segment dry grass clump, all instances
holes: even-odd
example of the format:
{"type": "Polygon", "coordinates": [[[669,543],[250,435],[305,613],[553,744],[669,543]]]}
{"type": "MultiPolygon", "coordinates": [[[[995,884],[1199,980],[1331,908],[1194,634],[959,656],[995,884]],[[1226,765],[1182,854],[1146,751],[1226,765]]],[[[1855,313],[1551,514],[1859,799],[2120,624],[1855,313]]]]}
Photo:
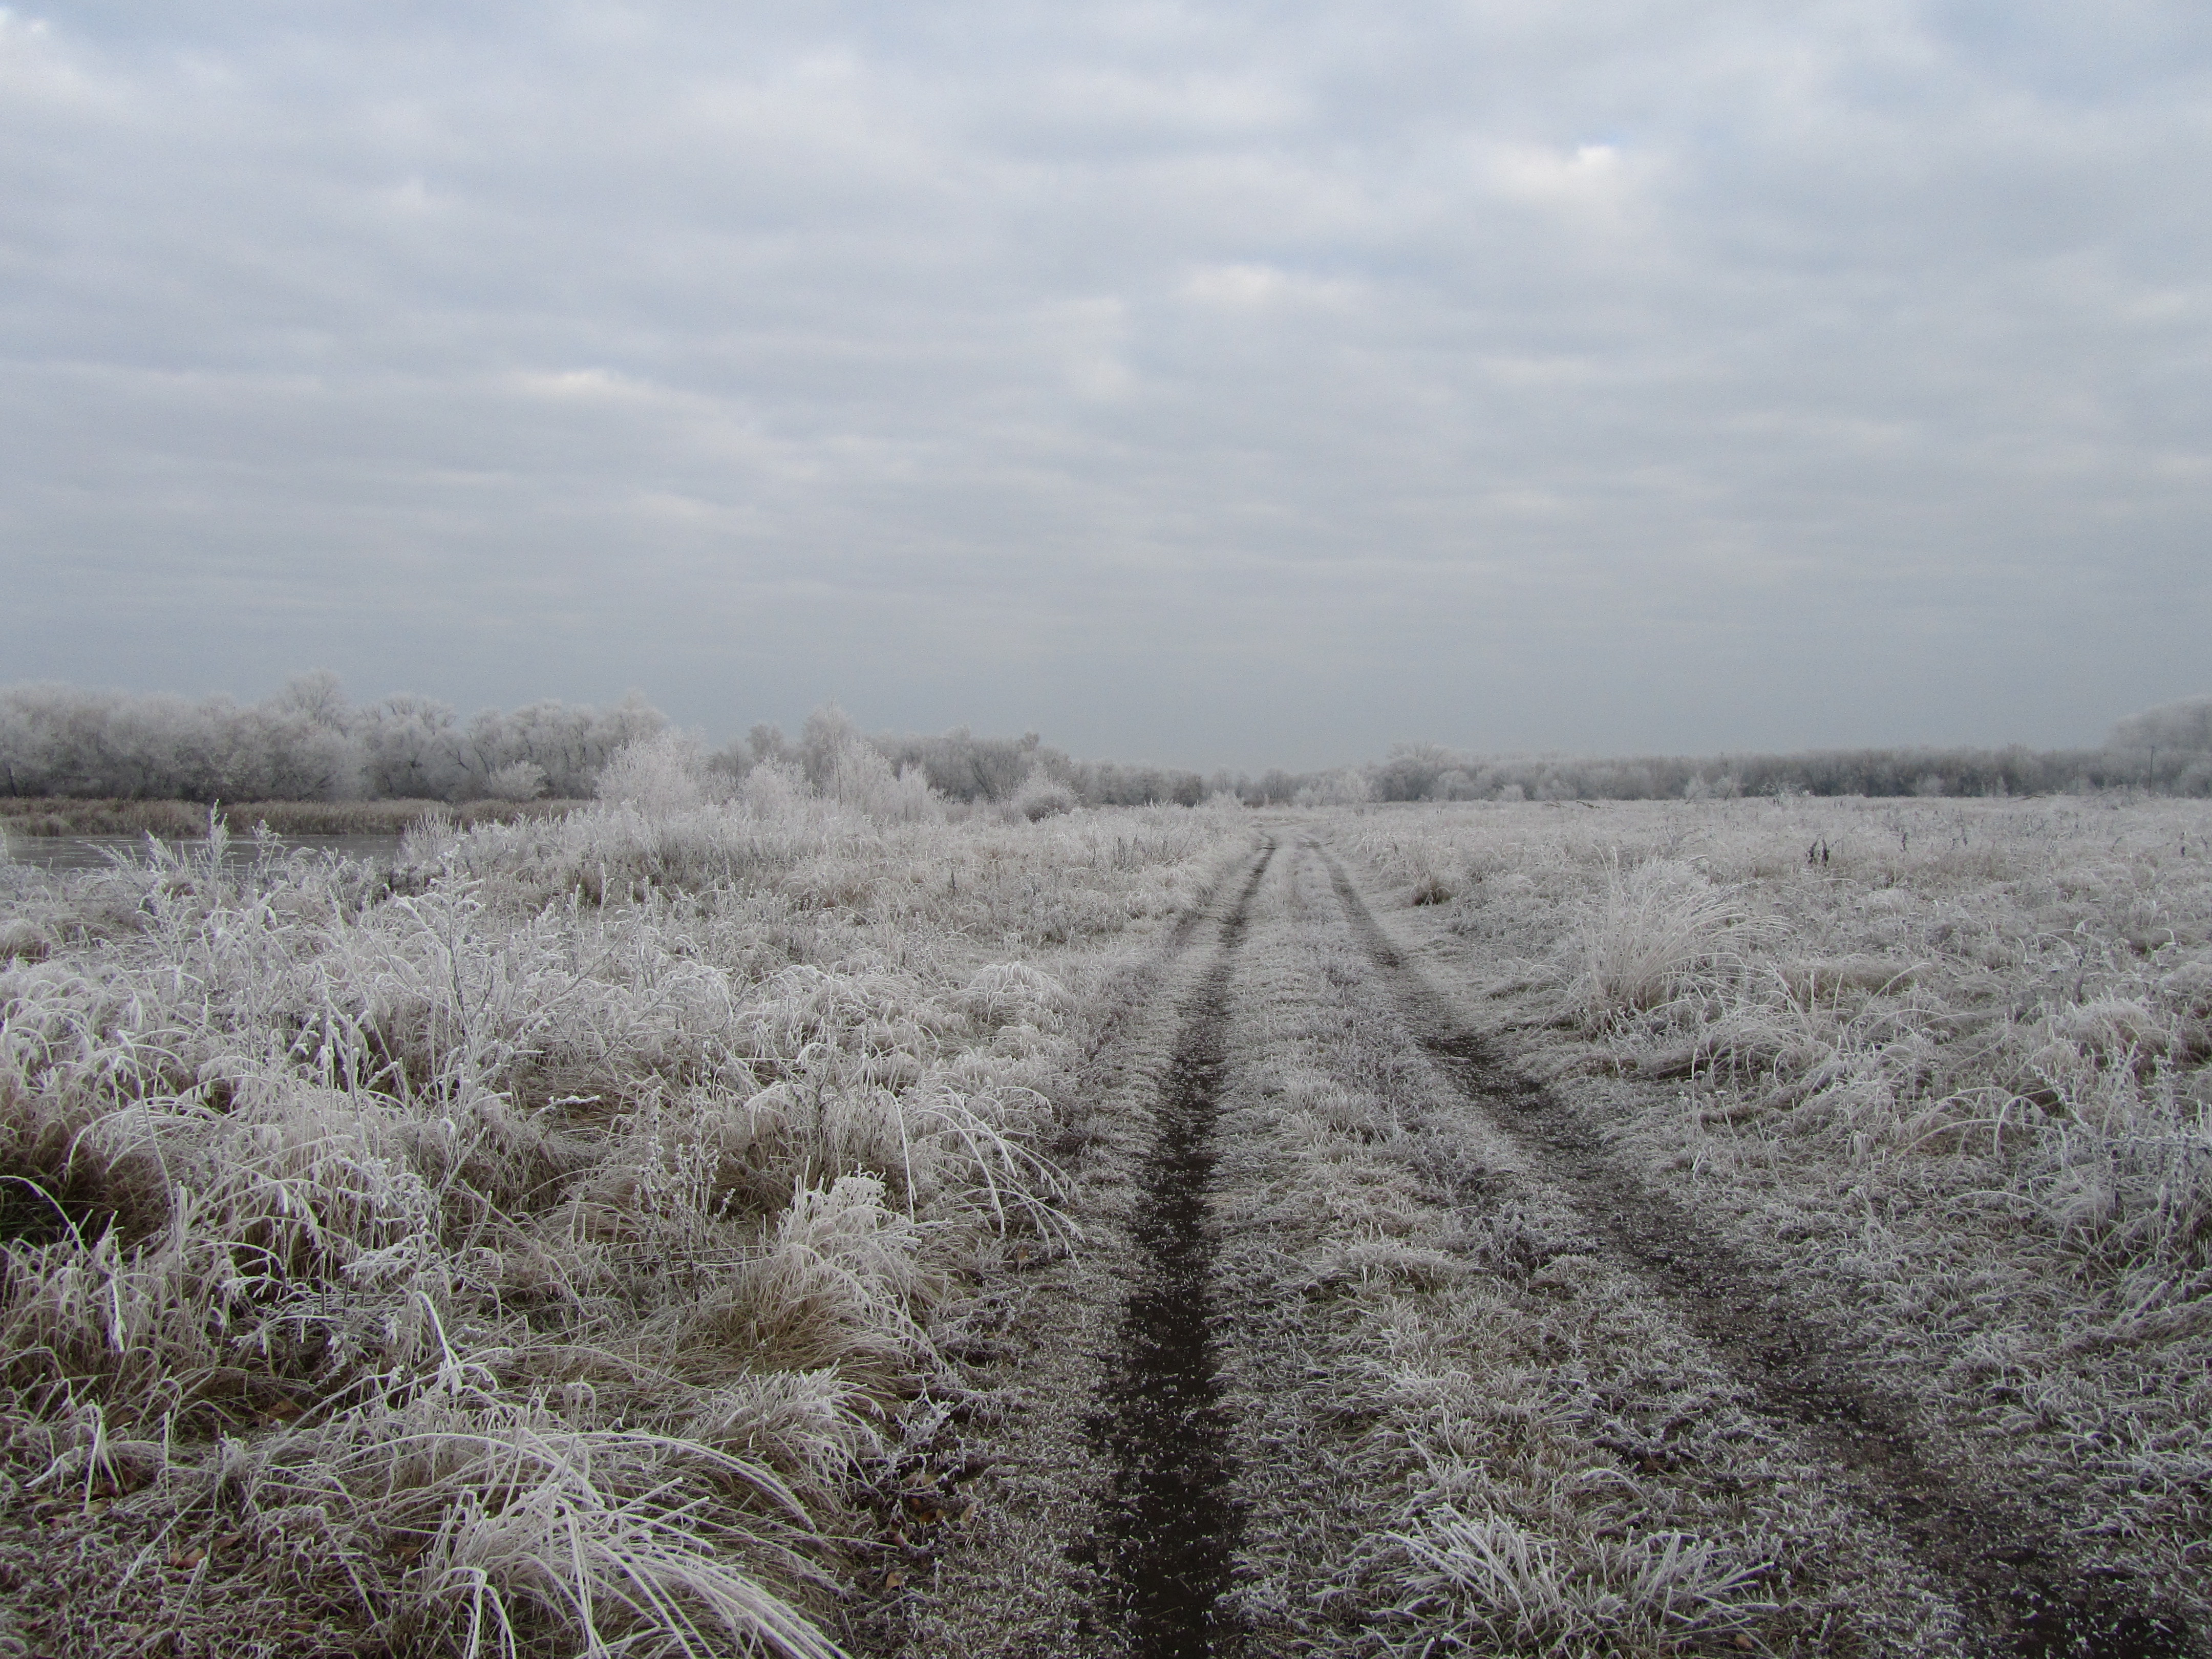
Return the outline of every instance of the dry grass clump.
{"type": "Polygon", "coordinates": [[[2197,1316],[2212,1268],[2212,808],[2186,801],[1863,802],[1798,800],[1607,805],[1597,811],[1480,805],[1368,818],[1359,845],[1406,889],[1441,865],[1475,872],[1444,914],[1506,1018],[1523,1029],[1529,1064],[1557,1073],[1620,1076],[1616,1098],[1659,1176],[1695,1187],[1695,1203],[1734,1216],[1749,1247],[1771,1250],[1778,1226],[1839,1304],[1862,1310],[1928,1407],[2072,1492],[2071,1524],[2144,1571],[2174,1574],[2208,1521],[2204,1481],[2212,1472],[2212,1325],[2197,1316]]]}
{"type": "MultiPolygon", "coordinates": [[[[522,823],[425,825],[393,873],[264,844],[241,866],[224,842],[52,881],[9,874],[9,939],[37,933],[0,970],[0,1441],[26,1492],[69,1499],[117,1559],[104,1605],[136,1607],[185,1642],[193,1619],[245,1620],[224,1638],[241,1652],[310,1620],[327,1650],[477,1653],[833,1653],[834,1532],[852,1468],[935,1368],[930,1328],[1002,1237],[1064,1232],[1046,1093],[1073,1045],[1066,941],[1109,939],[1186,906],[1231,828],[1205,813],[1072,814],[1040,827],[878,817],[768,781],[758,800],[617,802],[522,823]]],[[[126,1626],[76,1605],[53,1613],[87,1653],[126,1626]]]]}
{"type": "Polygon", "coordinates": [[[1575,1559],[1558,1544],[1497,1516],[1475,1519],[1446,1504],[1429,1513],[1420,1531],[1384,1534],[1404,1554],[1406,1596],[1391,1613],[1421,1626],[1418,1652],[1439,1653],[1618,1651],[1624,1646],[1658,1646],[1740,1628],[1768,1605],[1745,1601],[1759,1589],[1759,1571],[1736,1564],[1715,1541],[1665,1530],[1621,1540],[1601,1540],[1575,1559]]]}
{"type": "Polygon", "coordinates": [[[685,1434],[578,1425],[573,1390],[560,1410],[543,1399],[506,1400],[470,1385],[463,1367],[402,1403],[350,1413],[318,1432],[279,1433],[251,1448],[234,1442],[199,1475],[204,1502],[241,1513],[266,1564],[306,1588],[337,1578],[353,1587],[362,1618],[389,1638],[470,1656],[537,1651],[555,1637],[568,1652],[714,1655],[738,1647],[823,1659],[839,1651],[808,1614],[767,1585],[815,1577],[798,1548],[813,1525],[799,1497],[769,1464],[685,1434]]]}
{"type": "Polygon", "coordinates": [[[1693,988],[1715,988],[1750,969],[1749,952],[1761,933],[1767,933],[1729,890],[1716,886],[1695,866],[1677,860],[1655,859],[1623,869],[1617,860],[1607,869],[1604,893],[1587,911],[1577,932],[1583,964],[1576,988],[1586,1014],[1597,1021],[1621,1012],[1651,1010],[1675,1002],[1693,988]]]}

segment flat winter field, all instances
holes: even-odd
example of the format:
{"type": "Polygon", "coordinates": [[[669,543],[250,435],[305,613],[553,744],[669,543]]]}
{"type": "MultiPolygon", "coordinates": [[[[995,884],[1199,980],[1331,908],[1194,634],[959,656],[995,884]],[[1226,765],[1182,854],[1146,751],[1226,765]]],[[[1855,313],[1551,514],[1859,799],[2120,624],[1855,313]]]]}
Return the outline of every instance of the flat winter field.
{"type": "Polygon", "coordinates": [[[0,1652],[58,1655],[830,1651],[852,1615],[850,1545],[866,1486],[909,1474],[901,1447],[943,1426],[938,1337],[1000,1265],[1066,1249],[1052,1091],[1077,1058],[1078,1008],[1106,1008],[1154,939],[1191,909],[1245,826],[1218,812],[1133,811],[1036,824],[885,820],[763,779],[734,806],[599,807],[563,819],[416,837],[393,872],[306,854],[227,866],[220,848],[66,880],[0,864],[0,1434],[5,1437],[0,1652]]]}
{"type": "Polygon", "coordinates": [[[0,1654],[811,1654],[2204,1653],[2212,1578],[2212,807],[2174,802],[1504,804],[1271,814],[1172,809],[960,822],[895,788],[842,807],[765,776],[726,807],[675,791],[552,820],[416,835],[395,871],[276,854],[243,872],[210,854],[69,878],[0,865],[0,1654]]]}

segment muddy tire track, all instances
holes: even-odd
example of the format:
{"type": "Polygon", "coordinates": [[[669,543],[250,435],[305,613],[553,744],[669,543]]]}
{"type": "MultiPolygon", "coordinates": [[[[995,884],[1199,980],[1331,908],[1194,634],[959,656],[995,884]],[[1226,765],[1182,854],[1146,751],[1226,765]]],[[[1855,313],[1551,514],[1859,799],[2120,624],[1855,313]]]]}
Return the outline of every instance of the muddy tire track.
{"type": "Polygon", "coordinates": [[[1127,1597],[1108,1593],[1100,1550],[1115,1472],[1093,1425],[1113,1356],[1121,1349],[1134,1251],[1127,1233],[1165,1081],[1187,1028],[1185,1011],[1212,966],[1221,925],[1250,897],[1255,867],[1269,848],[1254,841],[1229,856],[1141,958],[1133,958],[1097,991],[1067,1071],[1054,1093],[1061,1126],[1046,1148],[1075,1186],[1070,1206],[1086,1234],[1079,1248],[1008,1256],[982,1265],[975,1297],[934,1335],[951,1367],[942,1392],[943,1421],[918,1441],[910,1431],[893,1462],[896,1487],[882,1494],[886,1542],[867,1552],[869,1586],[878,1594],[848,1616],[843,1635],[850,1651],[915,1659],[1121,1659],[1132,1650],[1116,1613],[1127,1597]],[[934,1492],[951,1519],[917,1533],[910,1516],[934,1492]]]}
{"type": "Polygon", "coordinates": [[[1970,1483],[1935,1462],[1915,1408],[1873,1381],[1873,1366],[1801,1313],[1782,1274],[1735,1254],[1714,1230],[1623,1167],[1567,1104],[1516,1072],[1453,1015],[1447,1003],[1386,933],[1335,855],[1321,849],[1346,918],[1423,1049],[1464,1097],[1523,1152],[1534,1172],[1565,1193],[1606,1252],[1652,1287],[1748,1388],[1752,1406],[1840,1469],[1855,1505],[1887,1524],[1952,1590],[1993,1651],[2085,1659],[2176,1659],[2208,1651],[2175,1613],[2146,1604],[2124,1584],[2083,1570],[2056,1529],[2017,1502],[1970,1483]]]}
{"type": "Polygon", "coordinates": [[[1155,1135],[1139,1174],[1139,1192],[1129,1224],[1133,1277],[1116,1350],[1109,1358],[1090,1431],[1114,1468],[1112,1498],[1088,1554],[1101,1575],[1108,1604],[1095,1613],[1140,1656],[1204,1655],[1223,1650],[1236,1633],[1220,1607],[1241,1527],[1217,1351],[1214,1268],[1218,1241],[1207,1212],[1214,1164],[1213,1129],[1224,1083],[1231,979],[1254,898],[1276,850],[1264,843],[1220,928],[1214,962],[1183,1006],[1183,1025],[1157,1103],[1155,1135]]]}

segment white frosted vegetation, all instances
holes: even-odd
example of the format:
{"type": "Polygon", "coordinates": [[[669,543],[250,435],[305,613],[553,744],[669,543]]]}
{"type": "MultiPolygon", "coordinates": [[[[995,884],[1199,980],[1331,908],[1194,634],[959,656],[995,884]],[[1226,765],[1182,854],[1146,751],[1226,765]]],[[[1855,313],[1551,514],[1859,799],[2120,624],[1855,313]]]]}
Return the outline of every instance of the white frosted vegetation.
{"type": "Polygon", "coordinates": [[[1643,1638],[1662,1650],[1732,1628],[1763,1607],[1753,1601],[1759,1574],[1737,1564],[1717,1543],[1674,1530],[1595,1542],[1578,1554],[1502,1516],[1472,1517],[1447,1504],[1429,1513],[1421,1531],[1385,1534],[1405,1553],[1403,1616],[1421,1622],[1420,1652],[1553,1652],[1607,1649],[1643,1638]]]}
{"type": "Polygon", "coordinates": [[[636,696],[606,710],[544,701],[509,711],[485,710],[465,720],[450,706],[404,693],[364,707],[350,706],[332,674],[302,675],[264,702],[244,707],[229,699],[92,691],[56,684],[15,685],[0,690],[0,776],[10,794],[240,800],[345,800],[367,797],[466,800],[588,796],[599,771],[624,744],[660,731],[665,719],[636,696]]]}
{"type": "Polygon", "coordinates": [[[1771,928],[1759,927],[1725,887],[1716,886],[1695,866],[1675,860],[1656,859],[1623,868],[1616,860],[1607,872],[1604,895],[1582,916],[1576,932],[1583,958],[1576,988],[1589,1015],[1600,1020],[1620,1011],[1653,1009],[1674,1001],[1700,979],[1748,967],[1745,951],[1771,928]]]}
{"type": "Polygon", "coordinates": [[[1879,803],[1796,799],[1584,808],[1478,804],[1371,819],[1359,845],[1458,937],[1495,1021],[1520,1033],[1526,1063],[1581,1091],[1613,1091],[1623,1139],[1758,1252],[1786,1240],[1790,1260],[1895,1361],[1900,1384],[1993,1457],[2014,1460],[2069,1494],[2070,1527],[2154,1568],[2201,1535],[2212,1449],[2205,1294],[2212,1267],[2212,811],[2184,800],[1879,803]]]}
{"type": "Polygon", "coordinates": [[[1241,1287],[1252,1323],[1295,1322],[1283,1359],[1244,1362],[1254,1393],[1241,1403],[1255,1465],[1286,1442],[1323,1466],[1260,1497],[1248,1526],[1245,1605],[1271,1626],[1294,1628],[1312,1650],[1380,1653],[1656,1654],[1717,1647],[1747,1628],[1771,1643],[1778,1561],[1790,1555],[1787,1506],[1715,1493],[1622,1461],[1622,1446],[1696,1445],[1695,1462],[1752,1475],[1758,1431],[1741,1417],[1709,1356],[1650,1308],[1632,1280],[1591,1255],[1584,1223],[1533,1176],[1512,1146],[1423,1060],[1371,958],[1348,931],[1322,865],[1291,860],[1254,925],[1248,985],[1264,1007],[1247,1060],[1242,1152],[1230,1152],[1224,1255],[1267,1288],[1241,1287]],[[1300,1389],[1321,1395],[1304,1418],[1285,1402],[1300,1389]],[[1314,1481],[1330,1493],[1325,1518],[1311,1513],[1314,1481]]]}
{"type": "Polygon", "coordinates": [[[1870,1152],[1974,1149],[2016,1170],[2033,1163],[2033,1148],[2085,1132],[2138,1139],[2157,1118],[2186,1135],[2203,1115],[2212,968],[2212,816],[2195,804],[1955,803],[1918,805],[1800,800],[1618,806],[1568,819],[1554,809],[1478,805],[1390,822],[1362,837],[1364,849],[1445,912],[1454,930],[1510,947],[1501,978],[1554,987],[1640,1075],[1682,1075],[1715,1109],[1786,1113],[1790,1132],[1848,1130],[1870,1152]]]}
{"type": "Polygon", "coordinates": [[[931,1323],[1003,1237],[1066,1234],[1046,1142],[1085,948],[1111,944],[1187,904],[1231,826],[1220,816],[1174,810],[951,825],[939,804],[868,750],[823,793],[769,763],[727,801],[680,739],[654,737],[616,757],[594,808],[533,825],[420,830],[392,873],[303,854],[227,868],[222,847],[50,885],[15,882],[0,988],[1,1418],[18,1476],[42,1492],[114,1495],[144,1515],[213,1512],[266,1546],[240,1569],[350,1630],[457,1653],[828,1653],[820,1548],[851,1467],[933,1365],[931,1323]]]}

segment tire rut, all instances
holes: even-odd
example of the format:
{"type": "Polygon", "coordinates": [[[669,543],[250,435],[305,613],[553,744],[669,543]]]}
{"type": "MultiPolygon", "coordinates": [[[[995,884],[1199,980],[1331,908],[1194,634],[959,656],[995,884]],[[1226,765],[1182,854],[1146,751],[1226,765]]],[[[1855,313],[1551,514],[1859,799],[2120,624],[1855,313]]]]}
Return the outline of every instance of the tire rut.
{"type": "Polygon", "coordinates": [[[1154,1140],[1143,1162],[1129,1232],[1135,1268],[1115,1351],[1109,1358],[1090,1432],[1113,1464],[1112,1496],[1089,1554],[1104,1582],[1109,1604],[1096,1611],[1139,1656],[1196,1656],[1217,1651],[1237,1634],[1219,1607],[1242,1527],[1216,1351],[1213,1275],[1218,1242],[1208,1219],[1208,1196],[1215,1161],[1212,1136],[1224,1075],[1231,981],[1253,901],[1276,851],[1273,841],[1264,843],[1220,927],[1214,963],[1183,1005],[1183,1023],[1158,1099],[1154,1140]]]}
{"type": "Polygon", "coordinates": [[[1447,1004],[1389,937],[1334,854],[1320,848],[1349,925],[1395,999],[1419,1043],[1463,1096],[1525,1152],[1534,1171],[1565,1191],[1610,1255],[1653,1288],[1745,1383],[1759,1413],[1785,1425],[1844,1471],[1853,1501],[1893,1529],[1954,1591],[1994,1651],[2085,1659],[2175,1659],[2202,1651],[2180,1620],[2075,1564],[2062,1539],[2016,1504],[1970,1485],[1936,1466],[1921,1449],[1914,1408],[1871,1381],[1865,1366],[1798,1313],[1781,1275],[1741,1259],[1710,1228],[1620,1165],[1566,1104],[1516,1072],[1453,1016],[1447,1004]]]}

